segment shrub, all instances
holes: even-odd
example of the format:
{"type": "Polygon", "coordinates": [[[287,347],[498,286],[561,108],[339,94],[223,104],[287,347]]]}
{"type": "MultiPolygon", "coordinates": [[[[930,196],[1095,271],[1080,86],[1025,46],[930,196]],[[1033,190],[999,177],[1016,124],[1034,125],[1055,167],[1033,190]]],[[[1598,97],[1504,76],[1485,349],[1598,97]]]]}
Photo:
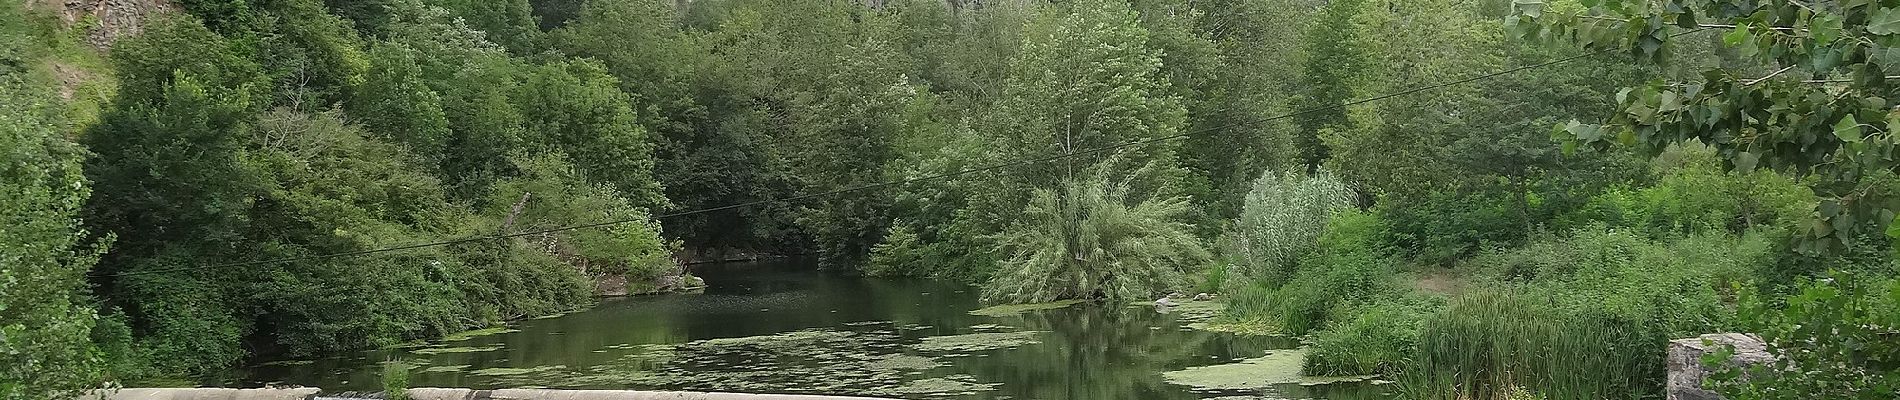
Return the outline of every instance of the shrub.
{"type": "Polygon", "coordinates": [[[1239,252],[1244,255],[1238,264],[1239,270],[1232,282],[1242,284],[1256,279],[1276,286],[1292,278],[1296,265],[1317,243],[1334,213],[1352,208],[1352,195],[1343,182],[1323,170],[1310,176],[1299,173],[1275,173],[1268,171],[1254,181],[1253,188],[1246,196],[1240,218],[1236,221],[1239,252]]]}
{"type": "Polygon", "coordinates": [[[1403,288],[1396,280],[1395,261],[1388,256],[1383,237],[1386,231],[1384,223],[1375,215],[1355,211],[1337,214],[1329,223],[1325,233],[1318,241],[1317,250],[1301,261],[1294,276],[1282,286],[1274,287],[1263,282],[1241,293],[1231,302],[1229,314],[1242,319],[1266,319],[1283,333],[1295,335],[1305,334],[1348,312],[1355,306],[1395,298],[1403,288]]]}
{"type": "Polygon", "coordinates": [[[983,290],[983,299],[990,302],[1043,302],[1064,299],[1104,299],[1123,301],[1140,299],[1184,285],[1183,267],[1201,265],[1210,257],[1186,224],[1179,222],[1191,209],[1186,198],[1130,199],[1127,186],[1098,175],[1094,180],[1066,183],[1061,191],[1037,190],[1024,214],[1028,222],[1005,234],[1002,245],[1007,258],[983,290]]]}
{"type": "Polygon", "coordinates": [[[1428,313],[1426,304],[1418,302],[1389,302],[1362,308],[1350,319],[1332,323],[1313,335],[1313,346],[1304,359],[1303,374],[1316,376],[1336,376],[1398,373],[1404,367],[1416,349],[1420,324],[1428,313]]]}
{"type": "MultiPolygon", "coordinates": [[[[1741,300],[1741,319],[1747,331],[1757,333],[1765,342],[1775,362],[1759,365],[1718,369],[1715,379],[1717,391],[1734,400],[1833,399],[1890,399],[1900,392],[1900,281],[1890,278],[1870,280],[1848,274],[1832,274],[1830,278],[1800,284],[1796,294],[1774,302],[1754,295],[1741,300]]],[[[1719,351],[1704,362],[1725,366],[1730,351],[1719,351]]]]}

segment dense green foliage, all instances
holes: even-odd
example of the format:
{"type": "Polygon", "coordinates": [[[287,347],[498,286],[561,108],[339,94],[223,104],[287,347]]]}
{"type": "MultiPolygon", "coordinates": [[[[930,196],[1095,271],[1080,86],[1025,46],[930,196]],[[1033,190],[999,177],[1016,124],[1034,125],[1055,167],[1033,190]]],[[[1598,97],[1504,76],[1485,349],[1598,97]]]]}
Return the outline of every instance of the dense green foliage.
{"type": "Polygon", "coordinates": [[[1767,342],[1774,361],[1758,365],[1738,366],[1726,362],[1731,353],[1719,352],[1708,355],[1708,364],[1728,367],[1717,373],[1718,386],[1725,395],[1738,400],[1813,398],[1866,399],[1886,398],[1900,391],[1900,349],[1892,344],[1895,339],[1893,328],[1900,325],[1900,280],[1868,280],[1842,275],[1828,278],[1826,282],[1807,282],[1780,304],[1753,295],[1741,299],[1740,318],[1744,326],[1767,342]]]}
{"type": "Polygon", "coordinates": [[[0,32],[0,192],[7,235],[0,235],[2,398],[29,397],[116,380],[207,374],[259,355],[314,355],[374,347],[582,307],[622,277],[634,293],[679,287],[685,261],[814,252],[827,268],[878,275],[923,276],[981,284],[986,301],[1137,300],[1196,287],[1230,295],[1229,319],[1310,338],[1309,374],[1389,374],[1410,396],[1436,398],[1644,398],[1659,394],[1665,340],[1721,330],[1757,330],[1788,354],[1797,371],[1844,368],[1866,378],[1801,389],[1799,379],[1768,379],[1747,390],[1831,390],[1890,381],[1891,330],[1877,290],[1806,283],[1832,274],[1878,282],[1894,277],[1889,222],[1891,98],[1883,72],[1900,12],[1877,3],[1508,1],[1088,0],[1055,2],[668,0],[188,0],[112,46],[107,63],[72,40],[90,29],[8,6],[0,32]],[[1567,61],[1368,103],[1356,100],[1553,60],[1567,61]],[[1863,326],[1851,344],[1809,341],[1820,321],[1863,326]],[[1650,63],[1573,56],[1571,43],[1628,50],[1650,63]],[[347,258],[315,257],[471,237],[453,244],[347,258]],[[1640,152],[1600,151],[1613,142],[1637,146],[1640,152]]]}
{"type": "Polygon", "coordinates": [[[17,3],[0,5],[0,100],[0,162],[0,207],[0,267],[0,366],[0,399],[64,398],[74,394],[67,391],[96,384],[102,371],[103,355],[89,337],[98,316],[88,305],[83,277],[104,246],[77,229],[77,216],[90,191],[80,165],[85,150],[64,139],[74,128],[57,96],[46,64],[58,49],[46,42],[53,33],[51,22],[23,12],[17,3]]]}

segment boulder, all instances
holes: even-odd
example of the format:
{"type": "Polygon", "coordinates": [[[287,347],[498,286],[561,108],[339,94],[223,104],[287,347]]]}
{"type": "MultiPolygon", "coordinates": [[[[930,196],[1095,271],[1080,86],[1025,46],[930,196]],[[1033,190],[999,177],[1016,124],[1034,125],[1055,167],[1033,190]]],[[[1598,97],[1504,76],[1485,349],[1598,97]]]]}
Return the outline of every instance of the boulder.
{"type": "Polygon", "coordinates": [[[1738,365],[1752,365],[1772,361],[1773,357],[1768,353],[1764,342],[1754,335],[1738,333],[1704,334],[1698,337],[1671,340],[1667,352],[1667,378],[1665,387],[1667,400],[1722,400],[1722,396],[1703,388],[1702,383],[1713,372],[1702,363],[1703,356],[1730,345],[1735,348],[1735,355],[1730,361],[1738,365]]]}

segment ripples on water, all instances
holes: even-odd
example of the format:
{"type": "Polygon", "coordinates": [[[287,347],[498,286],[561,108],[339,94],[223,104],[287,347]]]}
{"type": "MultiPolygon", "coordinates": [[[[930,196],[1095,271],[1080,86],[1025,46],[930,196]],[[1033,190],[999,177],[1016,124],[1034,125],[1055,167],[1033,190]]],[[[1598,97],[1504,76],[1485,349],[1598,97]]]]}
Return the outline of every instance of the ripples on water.
{"type": "Polygon", "coordinates": [[[392,360],[414,365],[410,379],[413,387],[650,389],[871,395],[910,398],[1114,399],[1193,399],[1229,396],[1244,398],[1380,398],[1386,388],[1359,383],[1316,386],[1280,385],[1257,391],[1198,391],[1163,381],[1162,372],[1242,360],[1298,344],[1285,338],[1243,337],[1186,329],[1176,313],[1162,314],[1151,308],[1093,304],[995,317],[969,314],[979,307],[975,288],[925,280],[846,277],[816,271],[804,260],[699,266],[694,269],[710,285],[703,293],[648,296],[607,300],[587,311],[511,324],[511,331],[405,350],[376,351],[332,359],[262,363],[235,372],[241,384],[291,384],[321,387],[330,390],[378,390],[382,362],[392,360]]]}

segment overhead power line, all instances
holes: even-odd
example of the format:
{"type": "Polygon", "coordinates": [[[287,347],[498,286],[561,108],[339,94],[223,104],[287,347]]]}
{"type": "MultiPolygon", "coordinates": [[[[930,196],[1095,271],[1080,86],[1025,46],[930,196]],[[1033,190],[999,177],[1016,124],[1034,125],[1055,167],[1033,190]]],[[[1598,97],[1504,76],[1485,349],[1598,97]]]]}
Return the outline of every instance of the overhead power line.
{"type": "MultiPolygon", "coordinates": [[[[1253,125],[1285,119],[1480,81],[1528,70],[1546,67],[1612,52],[1617,49],[1602,49],[1568,57],[1491,72],[1461,79],[1422,86],[1344,102],[1340,104],[1311,108],[1295,112],[1189,131],[1173,135],[1126,142],[1118,144],[1007,162],[976,168],[862,185],[777,199],[758,200],[708,208],[653,215],[652,219],[667,219],[749,207],[772,203],[795,201],[953,177],[1104,152],[1186,138],[1198,134],[1253,125]]],[[[647,218],[615,220],[502,234],[476,236],[440,241],[348,252],[175,268],[119,272],[105,276],[125,276],[155,274],[205,269],[215,269],[350,257],[481,241],[512,238],[646,221],[647,218]]],[[[1707,28],[1676,33],[1672,37],[1699,32],[1707,28]]]]}

